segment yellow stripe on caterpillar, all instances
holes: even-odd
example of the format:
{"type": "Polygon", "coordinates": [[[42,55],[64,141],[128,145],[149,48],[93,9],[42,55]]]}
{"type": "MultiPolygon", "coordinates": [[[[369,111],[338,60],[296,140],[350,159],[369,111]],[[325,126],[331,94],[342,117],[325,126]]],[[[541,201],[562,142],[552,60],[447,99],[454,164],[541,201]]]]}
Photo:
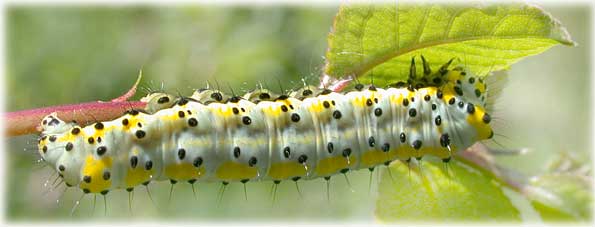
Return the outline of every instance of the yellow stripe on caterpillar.
{"type": "Polygon", "coordinates": [[[217,90],[201,89],[188,98],[159,93],[152,94],[143,99],[148,101],[146,110],[129,110],[121,117],[112,121],[100,122],[84,127],[62,121],[54,114],[46,116],[41,122],[42,134],[38,147],[43,160],[55,167],[68,185],[81,187],[86,193],[101,193],[120,188],[130,189],[153,180],[224,182],[256,180],[312,179],[364,168],[371,168],[398,160],[420,159],[425,155],[433,155],[448,161],[453,153],[466,148],[480,140],[492,138],[493,132],[490,126],[491,117],[485,110],[486,86],[482,80],[461,68],[450,70],[448,62],[438,71],[420,78],[413,71],[407,83],[398,83],[386,89],[358,84],[353,91],[339,93],[307,86],[285,95],[276,95],[265,89],[258,89],[242,96],[229,96],[217,90]]]}

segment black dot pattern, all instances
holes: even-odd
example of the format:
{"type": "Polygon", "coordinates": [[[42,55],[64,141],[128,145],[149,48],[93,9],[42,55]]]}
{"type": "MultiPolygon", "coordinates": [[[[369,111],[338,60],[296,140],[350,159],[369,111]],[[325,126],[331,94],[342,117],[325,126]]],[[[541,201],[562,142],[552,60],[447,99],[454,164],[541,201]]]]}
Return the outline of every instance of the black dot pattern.
{"type": "Polygon", "coordinates": [[[299,122],[300,120],[300,118],[299,114],[295,113],[292,113],[291,117],[291,121],[294,122],[299,122]]]}
{"type": "Polygon", "coordinates": [[[87,183],[91,183],[91,176],[84,176],[83,179],[84,182],[87,183]]]}
{"type": "Polygon", "coordinates": [[[368,142],[368,144],[370,147],[374,147],[376,143],[375,140],[375,138],[373,137],[369,137],[368,142]]]}
{"type": "Polygon", "coordinates": [[[347,157],[351,155],[352,151],[350,148],[347,148],[343,150],[342,155],[343,157],[347,157]]]}
{"type": "Polygon", "coordinates": [[[242,119],[243,124],[246,125],[250,125],[252,122],[251,118],[247,116],[244,116],[242,119]]]}
{"type": "Polygon", "coordinates": [[[384,144],[383,144],[381,148],[383,150],[381,151],[388,152],[390,149],[390,144],[386,143],[384,144]]]}
{"type": "Polygon", "coordinates": [[[202,157],[196,157],[193,161],[193,166],[198,167],[200,167],[202,165],[203,161],[202,157]]]}
{"type": "Polygon", "coordinates": [[[450,145],[450,139],[448,134],[442,134],[440,138],[440,143],[442,147],[448,147],[446,146],[450,145]]]}
{"type": "Polygon", "coordinates": [[[97,155],[101,156],[105,154],[107,152],[107,148],[105,146],[101,146],[96,149],[97,155]]]}
{"type": "Polygon", "coordinates": [[[256,165],[257,163],[257,158],[255,157],[251,157],[248,162],[249,166],[252,167],[256,165]]]}
{"type": "Polygon", "coordinates": [[[107,181],[108,180],[111,178],[111,173],[108,171],[107,171],[103,173],[103,179],[107,181]]]}
{"type": "Polygon", "coordinates": [[[135,133],[136,137],[139,139],[141,139],[145,137],[146,135],[146,133],[142,130],[137,130],[135,133]]]}
{"type": "Polygon", "coordinates": [[[415,108],[411,108],[409,111],[409,116],[412,117],[416,117],[417,115],[417,110],[415,108]]]}
{"type": "Polygon", "coordinates": [[[65,147],[66,152],[67,151],[71,151],[74,147],[74,145],[70,142],[68,142],[65,147]]]}
{"type": "Polygon", "coordinates": [[[177,150],[179,151],[178,152],[177,154],[179,159],[182,160],[185,158],[186,154],[186,150],[182,148],[181,148],[177,150]]]}
{"type": "Polygon", "coordinates": [[[162,104],[166,103],[170,101],[169,97],[165,96],[160,98],[159,98],[157,102],[159,103],[157,104],[162,104]]]}
{"type": "Polygon", "coordinates": [[[138,164],[138,157],[136,156],[132,156],[130,159],[130,164],[131,168],[136,168],[136,167],[138,164]]]}
{"type": "Polygon", "coordinates": [[[235,158],[239,158],[241,153],[241,152],[240,148],[236,146],[237,147],[234,147],[233,151],[233,155],[235,158]]]}
{"type": "Polygon", "coordinates": [[[382,110],[381,108],[376,108],[374,111],[374,115],[378,117],[380,117],[381,116],[383,111],[382,110]]]}
{"type": "Polygon", "coordinates": [[[472,114],[475,112],[475,108],[473,104],[469,103],[467,106],[467,113],[472,114]]]}
{"type": "Polygon", "coordinates": [[[340,119],[342,116],[341,112],[339,110],[335,110],[333,113],[333,118],[336,119],[340,119]]]}
{"type": "Polygon", "coordinates": [[[409,100],[405,98],[404,100],[403,98],[402,105],[404,106],[408,106],[409,104],[409,100]]]}
{"type": "Polygon", "coordinates": [[[415,140],[412,145],[414,149],[419,150],[422,146],[422,141],[420,140],[415,140]]]}
{"type": "MultiPolygon", "coordinates": [[[[243,166],[258,167],[263,169],[279,162],[295,165],[299,162],[309,174],[325,162],[320,162],[322,158],[359,158],[366,152],[385,152],[386,157],[365,168],[373,171],[376,165],[389,165],[396,157],[393,153],[406,146],[407,155],[399,158],[410,160],[414,158],[419,160],[430,151],[445,162],[450,161],[450,154],[465,148],[470,139],[495,135],[489,126],[492,118],[486,112],[482,98],[488,97],[479,90],[486,90],[479,77],[459,75],[460,70],[450,70],[448,66],[434,71],[424,69],[424,75],[418,73],[406,83],[400,83],[401,87],[385,89],[373,86],[356,85],[359,93],[335,93],[328,89],[300,90],[280,96],[267,93],[257,94],[259,100],[254,100],[256,96],[232,96],[211,90],[199,96],[174,98],[170,95],[159,97],[157,104],[175,103],[179,105],[168,109],[149,113],[141,109],[127,111],[123,118],[108,122],[93,122],[84,127],[72,122],[63,132],[55,133],[47,129],[38,143],[44,159],[54,159],[53,152],[76,154],[83,152],[93,155],[93,159],[111,158],[123,151],[123,161],[115,163],[124,167],[104,167],[97,173],[84,172],[80,179],[84,184],[80,187],[90,193],[106,193],[116,188],[102,188],[98,190],[93,185],[125,176],[122,171],[138,171],[144,174],[159,174],[172,164],[192,164],[193,170],[210,177],[226,161],[232,161],[243,166]],[[168,156],[154,155],[155,149],[166,143],[171,144],[163,154],[168,156]],[[195,139],[210,133],[219,133],[211,141],[195,139]],[[273,149],[273,156],[262,156],[267,149],[273,149]],[[219,144],[214,149],[201,143],[219,144]],[[215,159],[211,152],[219,152],[215,159]],[[253,101],[254,106],[244,104],[253,101]]],[[[67,159],[58,159],[60,163],[52,163],[60,176],[72,176],[71,171],[80,171],[67,159]]],[[[260,180],[270,174],[259,172],[258,176],[242,176],[235,179],[217,179],[225,184],[239,181],[243,183],[260,180]]],[[[346,163],[329,173],[321,174],[328,181],[335,173],[346,173],[359,166],[346,163]]],[[[169,179],[172,184],[182,180],[192,184],[201,180],[200,175],[187,179],[167,175],[162,179],[169,179]]],[[[58,126],[66,122],[48,116],[41,127],[58,126]]],[[[309,177],[305,174],[301,176],[288,175],[273,181],[278,184],[284,179],[300,180],[309,177]]],[[[127,185],[124,189],[132,191],[135,185],[127,185]]],[[[148,184],[152,179],[142,179],[143,184],[148,184]]]]}
{"type": "Polygon", "coordinates": [[[489,124],[491,122],[491,118],[489,114],[485,113],[482,118],[482,121],[487,124],[489,124]]]}
{"type": "Polygon", "coordinates": [[[298,162],[303,164],[304,163],[306,162],[308,158],[307,155],[301,155],[300,157],[299,155],[298,162]]]}
{"type": "Polygon", "coordinates": [[[196,127],[198,124],[198,122],[196,118],[190,118],[188,121],[188,125],[191,127],[196,127]]]}
{"type": "Polygon", "coordinates": [[[145,170],[151,170],[153,166],[153,162],[149,160],[150,161],[145,162],[145,170]]]}

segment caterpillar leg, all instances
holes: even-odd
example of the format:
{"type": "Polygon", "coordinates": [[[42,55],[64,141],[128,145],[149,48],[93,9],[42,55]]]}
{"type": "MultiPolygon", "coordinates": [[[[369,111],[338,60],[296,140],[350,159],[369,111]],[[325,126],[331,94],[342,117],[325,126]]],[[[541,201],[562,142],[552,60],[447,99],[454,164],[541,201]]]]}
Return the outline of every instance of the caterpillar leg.
{"type": "Polygon", "coordinates": [[[392,173],[390,169],[390,165],[391,161],[386,161],[384,164],[391,180],[392,184],[396,184],[395,183],[392,173]]]}
{"type": "Polygon", "coordinates": [[[294,181],[296,189],[300,198],[303,199],[303,196],[299,187],[298,180],[299,182],[300,177],[295,177],[291,179],[294,181]]]}
{"type": "Polygon", "coordinates": [[[223,181],[219,190],[219,192],[217,198],[217,206],[218,208],[221,204],[223,197],[225,191],[227,186],[229,183],[225,181],[223,181]]]}
{"type": "Polygon", "coordinates": [[[345,179],[348,186],[351,191],[351,192],[355,192],[355,191],[352,186],[347,175],[347,172],[349,171],[342,171],[342,175],[343,174],[345,179]]]}
{"type": "Polygon", "coordinates": [[[128,207],[130,215],[133,215],[132,206],[134,195],[134,191],[132,190],[127,190],[128,192],[128,207]]]}
{"type": "Polygon", "coordinates": [[[107,192],[106,194],[102,194],[104,202],[104,216],[107,216],[108,205],[107,200],[107,192]]]}
{"type": "Polygon", "coordinates": [[[330,202],[330,181],[331,177],[329,176],[325,177],[324,176],[324,180],[326,181],[326,188],[327,202],[331,203],[330,202]]]}
{"type": "Polygon", "coordinates": [[[75,201],[75,203],[71,209],[70,216],[73,217],[75,212],[76,212],[76,211],[80,204],[80,202],[86,194],[87,193],[83,193],[79,198],[79,199],[75,201]]]}
{"type": "Polygon", "coordinates": [[[412,183],[411,179],[412,181],[411,174],[411,158],[408,158],[406,161],[408,169],[408,179],[410,185],[412,183]]]}
{"type": "Polygon", "coordinates": [[[150,192],[149,185],[148,187],[149,182],[146,182],[142,184],[144,185],[148,196],[151,202],[155,208],[158,208],[152,197],[151,193],[150,192]]]}
{"type": "Polygon", "coordinates": [[[197,200],[197,194],[195,190],[194,183],[197,181],[194,179],[190,180],[188,182],[191,186],[192,191],[194,199],[197,200]]]}
{"type": "Polygon", "coordinates": [[[245,180],[241,180],[241,182],[243,185],[244,193],[245,201],[248,201],[247,190],[247,188],[246,183],[250,180],[248,179],[243,179],[245,180]]]}
{"type": "Polygon", "coordinates": [[[422,162],[422,158],[424,157],[417,157],[416,159],[418,167],[419,172],[422,177],[424,176],[423,173],[422,162]]]}
{"type": "Polygon", "coordinates": [[[368,194],[369,196],[371,192],[372,182],[374,170],[374,167],[369,167],[371,168],[368,168],[370,175],[369,174],[368,189],[368,194]]]}
{"type": "Polygon", "coordinates": [[[446,174],[449,179],[450,182],[451,176],[450,171],[450,167],[449,163],[451,159],[450,155],[448,158],[446,158],[442,159],[443,167],[444,165],[444,170],[446,174]]]}
{"type": "Polygon", "coordinates": [[[91,215],[94,215],[95,213],[96,206],[97,194],[93,194],[93,206],[92,210],[91,215]]]}
{"type": "Polygon", "coordinates": [[[173,193],[174,185],[178,182],[174,180],[170,180],[170,184],[171,184],[169,193],[168,202],[168,206],[171,202],[171,201],[173,193]]]}
{"type": "Polygon", "coordinates": [[[274,206],[276,203],[277,197],[277,193],[278,185],[282,182],[278,180],[274,180],[276,181],[273,181],[272,191],[272,195],[270,196],[272,196],[271,201],[272,199],[272,205],[274,206]]]}

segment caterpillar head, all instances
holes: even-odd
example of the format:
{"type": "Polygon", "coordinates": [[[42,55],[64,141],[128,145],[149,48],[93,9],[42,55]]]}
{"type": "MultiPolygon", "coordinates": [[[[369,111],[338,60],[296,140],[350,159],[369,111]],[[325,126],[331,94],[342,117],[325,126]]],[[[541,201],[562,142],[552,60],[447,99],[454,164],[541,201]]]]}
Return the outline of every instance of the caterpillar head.
{"type": "Polygon", "coordinates": [[[463,99],[470,104],[466,106],[465,110],[468,114],[466,120],[476,131],[477,140],[491,139],[493,136],[493,130],[490,125],[491,117],[487,112],[486,107],[487,85],[482,78],[467,70],[462,66],[457,66],[449,70],[446,68],[450,61],[440,69],[442,75],[445,82],[442,86],[443,91],[451,92],[463,98],[463,99]]]}
{"type": "Polygon", "coordinates": [[[57,117],[57,113],[54,112],[44,117],[41,122],[39,127],[42,131],[41,137],[40,137],[38,145],[39,153],[43,160],[52,164],[56,163],[56,162],[61,156],[65,149],[58,149],[65,147],[58,141],[57,135],[61,135],[66,132],[71,131],[74,127],[75,124],[70,123],[66,123],[57,117]]]}
{"type": "Polygon", "coordinates": [[[467,70],[461,65],[451,68],[451,65],[455,58],[450,59],[449,61],[445,63],[437,70],[432,70],[428,61],[422,56],[421,57],[423,70],[420,77],[419,75],[415,61],[415,57],[412,58],[407,83],[404,82],[400,82],[392,86],[401,87],[408,85],[416,89],[432,86],[439,87],[445,90],[450,90],[454,92],[459,96],[464,97],[467,101],[472,103],[477,106],[486,107],[486,96],[487,88],[486,84],[482,78],[467,70]]]}
{"type": "Polygon", "coordinates": [[[476,130],[476,139],[469,139],[469,141],[474,141],[492,138],[493,134],[493,130],[489,124],[491,120],[490,116],[486,111],[486,104],[487,88],[486,84],[482,78],[468,71],[462,66],[457,66],[451,69],[451,64],[455,58],[452,59],[445,63],[437,70],[432,70],[429,64],[423,56],[421,56],[423,70],[419,74],[415,61],[415,57],[412,58],[409,73],[408,83],[400,82],[392,86],[397,87],[402,87],[407,86],[412,90],[413,88],[417,89],[425,87],[437,87],[446,94],[450,94],[458,96],[470,104],[460,110],[466,112],[467,116],[465,120],[470,125],[476,130]]]}
{"type": "Polygon", "coordinates": [[[479,106],[475,106],[473,111],[471,110],[468,105],[467,110],[468,115],[466,121],[476,130],[477,140],[478,141],[490,139],[494,136],[493,130],[490,124],[491,120],[491,116],[486,112],[485,108],[479,106]]]}
{"type": "Polygon", "coordinates": [[[59,134],[67,131],[71,129],[73,126],[72,124],[69,124],[63,121],[57,117],[57,113],[53,112],[43,118],[38,127],[38,129],[44,133],[45,134],[59,134]]]}
{"type": "Polygon", "coordinates": [[[468,101],[476,105],[484,107],[486,106],[486,96],[487,88],[486,84],[482,78],[476,75],[471,72],[467,71],[461,66],[458,66],[448,71],[445,76],[449,82],[446,86],[452,89],[459,95],[464,97],[468,101]]]}

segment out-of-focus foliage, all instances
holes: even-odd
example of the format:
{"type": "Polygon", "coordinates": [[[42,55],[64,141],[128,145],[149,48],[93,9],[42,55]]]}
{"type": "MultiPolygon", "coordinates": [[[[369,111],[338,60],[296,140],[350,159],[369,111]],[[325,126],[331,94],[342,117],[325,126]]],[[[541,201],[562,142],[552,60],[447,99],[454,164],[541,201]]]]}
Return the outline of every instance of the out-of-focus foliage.
{"type": "MultiPolygon", "coordinates": [[[[317,83],[327,46],[326,35],[330,30],[337,8],[276,7],[222,7],[208,6],[152,7],[51,7],[13,6],[7,8],[7,98],[9,111],[44,106],[114,98],[130,87],[142,67],[144,76],[141,86],[159,90],[162,84],[167,92],[189,94],[192,90],[204,86],[207,80],[227,92],[231,86],[237,94],[252,88],[258,83],[277,91],[301,84],[302,77],[317,83]]],[[[547,9],[564,22],[582,48],[556,48],[517,64],[510,71],[514,76],[506,87],[499,111],[495,116],[496,132],[513,139],[503,139],[497,135],[499,142],[509,147],[533,147],[535,152],[522,156],[500,158],[501,163],[530,174],[540,171],[544,162],[556,152],[567,149],[588,156],[590,138],[586,124],[592,113],[576,109],[588,103],[590,28],[587,23],[590,13],[582,7],[561,8],[554,6],[547,9]]],[[[221,184],[196,184],[197,197],[195,201],[189,184],[175,184],[172,200],[168,202],[170,185],[165,182],[151,184],[150,189],[155,201],[153,205],[142,186],[134,191],[133,214],[128,213],[128,194],[124,191],[113,191],[108,194],[108,218],[134,219],[193,218],[197,221],[232,221],[237,222],[267,220],[315,221],[372,221],[375,202],[376,176],[372,183],[372,193],[368,194],[368,170],[347,173],[351,186],[340,175],[331,179],[329,202],[326,197],[326,183],[322,180],[298,182],[303,198],[296,192],[294,182],[282,182],[277,192],[277,203],[271,201],[271,182],[247,184],[248,200],[244,199],[242,184],[229,184],[220,204],[216,201],[221,184]]],[[[74,203],[81,195],[80,190],[68,189],[62,197],[63,186],[50,191],[53,179],[48,167],[40,169],[36,164],[35,135],[7,140],[6,218],[13,220],[55,219],[59,220],[103,218],[103,198],[98,196],[96,209],[93,214],[93,197],[85,196],[73,218],[68,216],[74,203]]],[[[141,90],[136,97],[147,94],[141,90]]],[[[395,187],[406,189],[407,184],[395,187]]]]}
{"type": "MultiPolygon", "coordinates": [[[[141,84],[152,89],[160,89],[163,83],[165,91],[190,95],[193,89],[206,86],[206,82],[225,91],[239,93],[256,87],[258,82],[279,93],[280,82],[286,90],[303,83],[299,79],[304,78],[317,83],[327,36],[336,7],[320,8],[258,7],[253,8],[204,6],[185,7],[14,7],[7,10],[8,87],[11,93],[8,110],[14,110],[59,104],[111,99],[126,91],[142,68],[145,76],[141,84]]],[[[138,97],[147,93],[141,92],[138,97]]]]}
{"type": "Polygon", "coordinates": [[[529,183],[531,187],[529,197],[532,201],[532,204],[541,215],[544,220],[552,221],[591,220],[593,212],[593,183],[592,166],[584,160],[579,160],[568,153],[561,153],[560,157],[552,163],[550,169],[547,173],[531,178],[529,183]]]}

